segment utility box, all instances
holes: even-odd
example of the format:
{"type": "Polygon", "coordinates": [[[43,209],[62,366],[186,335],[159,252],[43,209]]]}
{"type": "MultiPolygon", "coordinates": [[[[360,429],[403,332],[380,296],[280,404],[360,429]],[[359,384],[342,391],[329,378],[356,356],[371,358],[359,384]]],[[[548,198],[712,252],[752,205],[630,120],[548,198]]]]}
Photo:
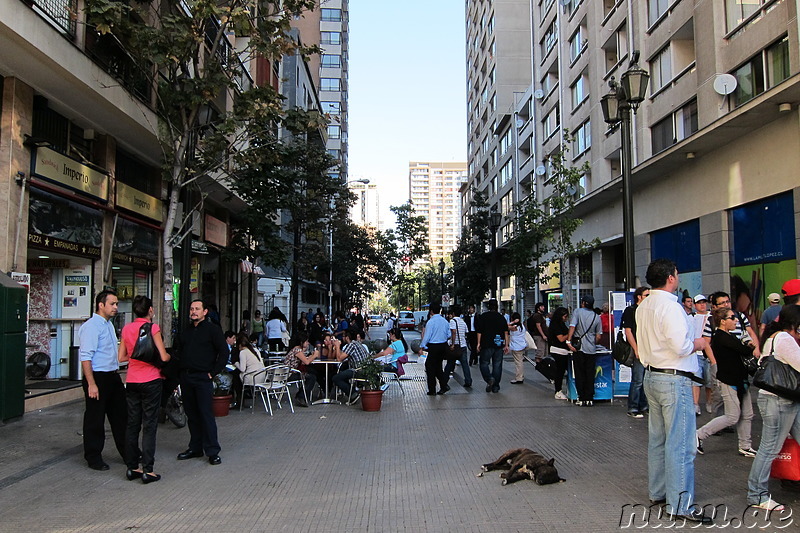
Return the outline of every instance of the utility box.
{"type": "Polygon", "coordinates": [[[22,416],[24,412],[25,380],[25,353],[27,305],[27,289],[4,274],[0,273],[0,420],[4,421],[22,416]]]}

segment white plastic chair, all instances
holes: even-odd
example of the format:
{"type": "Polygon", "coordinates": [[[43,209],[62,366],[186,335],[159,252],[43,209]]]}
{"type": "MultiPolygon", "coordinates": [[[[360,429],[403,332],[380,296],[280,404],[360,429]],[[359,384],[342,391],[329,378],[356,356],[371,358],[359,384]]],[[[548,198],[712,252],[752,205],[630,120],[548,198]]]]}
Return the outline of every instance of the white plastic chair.
{"type": "Polygon", "coordinates": [[[282,408],[280,403],[285,392],[287,396],[290,407],[292,413],[294,413],[291,396],[288,386],[288,380],[291,372],[291,368],[285,365],[273,365],[267,368],[267,377],[265,383],[255,384],[255,391],[260,395],[266,409],[272,417],[273,413],[270,397],[274,397],[278,403],[278,407],[282,408]]]}

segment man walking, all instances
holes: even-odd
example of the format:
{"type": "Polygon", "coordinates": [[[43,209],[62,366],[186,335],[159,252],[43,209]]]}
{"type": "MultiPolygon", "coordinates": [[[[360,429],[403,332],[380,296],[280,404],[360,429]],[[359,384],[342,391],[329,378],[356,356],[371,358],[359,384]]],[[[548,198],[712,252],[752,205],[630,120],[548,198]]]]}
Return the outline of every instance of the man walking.
{"type": "Polygon", "coordinates": [[[95,314],[79,328],[79,354],[83,375],[82,383],[85,400],[85,409],[83,423],[84,456],[90,468],[99,471],[109,470],[109,465],[101,458],[105,440],[104,422],[107,417],[111,429],[115,445],[123,460],[125,459],[125,438],[127,423],[127,403],[125,389],[118,372],[119,366],[117,355],[118,350],[116,333],[110,319],[118,314],[118,298],[113,291],[103,290],[95,298],[95,314]]]}
{"type": "Polygon", "coordinates": [[[470,305],[468,314],[464,320],[467,326],[467,339],[470,352],[469,361],[469,365],[472,366],[478,362],[478,352],[476,324],[477,315],[476,314],[476,309],[474,305],[470,305]]]}
{"type": "Polygon", "coordinates": [[[535,313],[527,320],[526,325],[527,329],[534,340],[536,346],[535,355],[535,363],[541,361],[547,354],[547,340],[548,334],[545,313],[545,305],[542,301],[535,304],[535,313]]]}
{"type": "Polygon", "coordinates": [[[593,406],[596,352],[596,345],[602,334],[602,327],[600,319],[593,309],[594,301],[593,296],[586,294],[581,297],[581,307],[573,313],[566,343],[572,353],[575,384],[578,395],[577,405],[593,406]],[[573,346],[572,342],[573,336],[580,340],[580,347],[573,346]]]}
{"type": "Polygon", "coordinates": [[[448,341],[451,336],[450,327],[447,320],[440,313],[442,306],[438,303],[430,303],[430,309],[431,317],[426,324],[424,335],[420,345],[420,354],[424,351],[428,352],[425,364],[428,390],[427,395],[436,395],[436,381],[440,382],[438,394],[443,394],[450,390],[448,384],[449,376],[445,374],[442,366],[449,350],[448,341]]]}
{"type": "Polygon", "coordinates": [[[212,409],[213,376],[221,372],[227,362],[229,350],[220,327],[206,320],[208,311],[200,299],[190,302],[190,317],[191,323],[181,335],[180,380],[183,400],[190,433],[189,449],[177,455],[177,460],[186,460],[207,455],[210,464],[217,465],[221,463],[219,453],[221,449],[218,441],[216,424],[212,409]]]}
{"type": "Polygon", "coordinates": [[[479,357],[479,366],[483,379],[487,383],[486,392],[499,393],[499,385],[502,374],[503,355],[509,352],[509,332],[507,320],[498,311],[498,301],[492,298],[487,304],[488,310],[480,315],[476,321],[477,343],[480,350],[479,357]],[[490,371],[489,365],[490,361],[492,366],[490,371]]]}
{"type": "Polygon", "coordinates": [[[694,504],[694,461],[696,453],[696,426],[693,408],[692,382],[699,369],[695,352],[702,349],[708,341],[694,338],[693,328],[675,293],[679,285],[677,267],[670,259],[657,259],[649,265],[646,274],[646,282],[653,287],[649,297],[643,300],[636,312],[638,349],[641,361],[646,369],[644,385],[650,407],[648,453],[649,494],[652,505],[665,504],[672,519],[705,524],[711,523],[711,518],[705,516],[701,508],[694,504]]]}

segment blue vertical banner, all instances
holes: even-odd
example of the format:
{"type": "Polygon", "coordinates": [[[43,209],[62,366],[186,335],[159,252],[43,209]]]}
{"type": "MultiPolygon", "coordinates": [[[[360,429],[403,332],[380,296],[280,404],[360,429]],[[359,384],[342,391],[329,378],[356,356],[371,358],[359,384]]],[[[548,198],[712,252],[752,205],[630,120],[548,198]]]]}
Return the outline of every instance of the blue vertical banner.
{"type": "MultiPolygon", "coordinates": [[[[623,313],[626,308],[633,304],[633,292],[623,291],[610,291],[608,300],[610,303],[610,311],[612,315],[612,344],[616,339],[617,334],[620,328],[623,313]]],[[[629,392],[631,377],[631,368],[619,365],[612,357],[613,375],[613,385],[612,389],[614,397],[627,397],[629,392]]]]}

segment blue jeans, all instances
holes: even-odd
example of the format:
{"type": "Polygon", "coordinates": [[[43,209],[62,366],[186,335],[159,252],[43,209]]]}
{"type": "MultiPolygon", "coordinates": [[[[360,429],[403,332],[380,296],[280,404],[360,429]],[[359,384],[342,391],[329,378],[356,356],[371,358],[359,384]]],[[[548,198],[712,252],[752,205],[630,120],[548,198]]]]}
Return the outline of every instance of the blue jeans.
{"type": "Polygon", "coordinates": [[[650,404],[648,454],[649,495],[651,500],[667,499],[667,512],[671,514],[686,514],[694,501],[694,461],[696,453],[696,444],[695,437],[696,425],[692,391],[692,381],[685,377],[647,371],[644,380],[644,389],[650,404]]]}
{"type": "Polygon", "coordinates": [[[631,380],[628,398],[628,402],[627,411],[633,413],[641,413],[648,411],[648,404],[647,397],[644,391],[643,385],[645,369],[638,358],[636,358],[631,369],[631,380]]]}
{"type": "Polygon", "coordinates": [[[800,404],[762,391],[758,395],[757,403],[763,420],[761,441],[748,478],[748,489],[747,500],[749,504],[758,504],[769,497],[768,482],[772,463],[781,449],[787,435],[791,432],[795,438],[800,438],[800,404]]]}
{"type": "MultiPolygon", "coordinates": [[[[457,359],[461,364],[461,368],[463,373],[465,386],[471,386],[472,381],[471,372],[469,366],[469,355],[467,347],[462,347],[461,356],[457,359]]],[[[456,364],[456,359],[450,359],[445,366],[444,372],[445,376],[449,378],[450,374],[454,371],[456,364]]]]}
{"type": "Polygon", "coordinates": [[[493,378],[495,387],[499,386],[502,373],[503,353],[503,348],[491,346],[482,348],[479,354],[479,366],[483,379],[488,384],[493,378]],[[489,366],[490,361],[492,366],[491,372],[489,366]]]}

